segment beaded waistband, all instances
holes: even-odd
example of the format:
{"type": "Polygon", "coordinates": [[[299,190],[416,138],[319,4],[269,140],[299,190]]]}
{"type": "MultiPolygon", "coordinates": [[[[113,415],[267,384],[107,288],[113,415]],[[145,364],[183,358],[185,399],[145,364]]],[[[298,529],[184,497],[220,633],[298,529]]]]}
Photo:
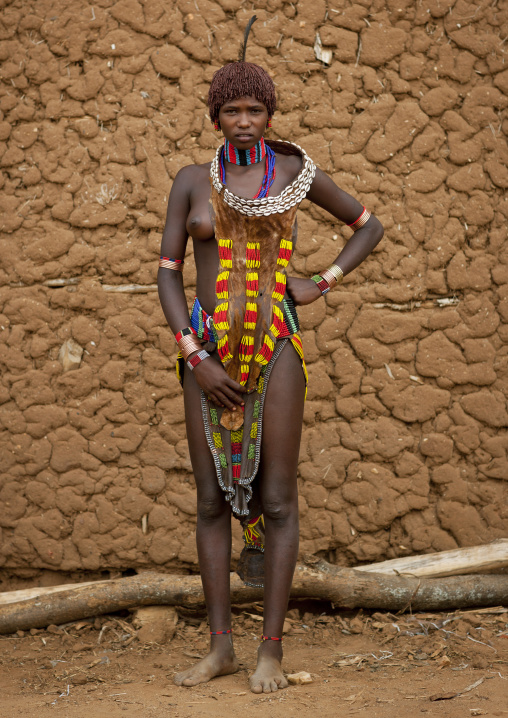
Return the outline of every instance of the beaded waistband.
{"type": "Polygon", "coordinates": [[[218,343],[218,337],[213,325],[213,317],[206,312],[201,306],[198,298],[195,297],[191,312],[191,326],[196,332],[200,340],[218,343]]]}
{"type": "MultiPolygon", "coordinates": [[[[196,332],[200,340],[218,343],[218,337],[213,324],[213,317],[206,312],[200,304],[199,299],[195,297],[191,312],[191,326],[196,332]]],[[[287,294],[283,300],[283,323],[278,339],[286,338],[295,334],[299,331],[299,323],[296,309],[292,300],[287,294]]]]}

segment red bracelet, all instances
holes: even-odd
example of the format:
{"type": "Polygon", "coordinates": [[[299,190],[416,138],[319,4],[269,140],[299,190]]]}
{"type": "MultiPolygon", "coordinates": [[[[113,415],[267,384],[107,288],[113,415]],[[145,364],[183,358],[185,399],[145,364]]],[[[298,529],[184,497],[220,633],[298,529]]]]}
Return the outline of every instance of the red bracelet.
{"type": "Polygon", "coordinates": [[[323,295],[327,293],[331,288],[329,283],[320,275],[314,275],[314,276],[310,278],[315,282],[318,287],[323,295]]]}
{"type": "Polygon", "coordinates": [[[210,356],[206,350],[201,350],[193,357],[187,361],[188,368],[192,371],[202,361],[210,356]]]}

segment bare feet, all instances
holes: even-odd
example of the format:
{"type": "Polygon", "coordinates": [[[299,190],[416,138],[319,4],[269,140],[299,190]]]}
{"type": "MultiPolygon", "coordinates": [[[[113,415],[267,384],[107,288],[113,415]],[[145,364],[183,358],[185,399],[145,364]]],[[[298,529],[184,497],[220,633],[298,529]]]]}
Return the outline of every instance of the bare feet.
{"type": "Polygon", "coordinates": [[[211,650],[206,657],[190,668],[175,675],[174,681],[176,685],[188,687],[207,682],[214,677],[234,673],[239,670],[239,664],[235,655],[233,647],[229,639],[224,639],[217,645],[213,646],[211,650]]]}
{"type": "Polygon", "coordinates": [[[265,641],[260,646],[258,650],[258,661],[255,673],[249,679],[250,688],[253,693],[269,693],[287,687],[288,683],[283,674],[281,666],[282,656],[282,647],[280,642],[272,641],[265,641]]]}

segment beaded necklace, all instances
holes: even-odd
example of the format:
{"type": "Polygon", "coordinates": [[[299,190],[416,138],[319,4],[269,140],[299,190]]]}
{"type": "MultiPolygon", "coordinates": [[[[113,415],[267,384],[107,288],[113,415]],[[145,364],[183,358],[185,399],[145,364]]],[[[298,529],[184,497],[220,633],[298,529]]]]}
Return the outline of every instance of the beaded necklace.
{"type": "Polygon", "coordinates": [[[266,167],[263,179],[260,188],[253,199],[258,199],[267,197],[270,188],[273,183],[276,174],[275,167],[275,154],[271,148],[265,144],[263,137],[259,142],[252,148],[248,150],[244,150],[236,148],[226,139],[220,153],[220,180],[223,185],[226,185],[225,176],[225,160],[238,165],[246,166],[260,162],[266,157],[266,167]]]}

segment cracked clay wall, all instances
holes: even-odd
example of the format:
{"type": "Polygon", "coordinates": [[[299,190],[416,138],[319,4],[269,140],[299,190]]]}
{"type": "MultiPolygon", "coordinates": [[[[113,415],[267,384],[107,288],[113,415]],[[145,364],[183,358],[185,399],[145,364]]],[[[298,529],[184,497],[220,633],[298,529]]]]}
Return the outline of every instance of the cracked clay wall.
{"type": "MultiPolygon", "coordinates": [[[[347,564],[482,543],[508,534],[507,383],[508,338],[507,145],[508,67],[506,61],[507,3],[500,0],[358,0],[258,0],[248,59],[266,67],[275,79],[280,102],[271,136],[297,141],[339,185],[359,199],[384,222],[386,236],[372,256],[327,298],[300,310],[310,383],[300,461],[301,549],[347,564]]],[[[218,141],[206,115],[205,97],[213,70],[234,58],[253,5],[239,0],[93,0],[2,0],[0,23],[0,327],[0,470],[0,566],[21,576],[41,569],[69,573],[154,567],[195,568],[195,500],[183,421],[182,396],[174,374],[175,346],[153,290],[168,191],[179,167],[210,160],[218,141]],[[133,284],[142,285],[140,293],[112,291],[133,284]]],[[[351,232],[304,202],[292,271],[306,277],[328,265],[351,232]]],[[[191,302],[195,277],[190,246],[184,281],[191,302]]],[[[234,553],[241,547],[236,526],[234,553]]]]}

